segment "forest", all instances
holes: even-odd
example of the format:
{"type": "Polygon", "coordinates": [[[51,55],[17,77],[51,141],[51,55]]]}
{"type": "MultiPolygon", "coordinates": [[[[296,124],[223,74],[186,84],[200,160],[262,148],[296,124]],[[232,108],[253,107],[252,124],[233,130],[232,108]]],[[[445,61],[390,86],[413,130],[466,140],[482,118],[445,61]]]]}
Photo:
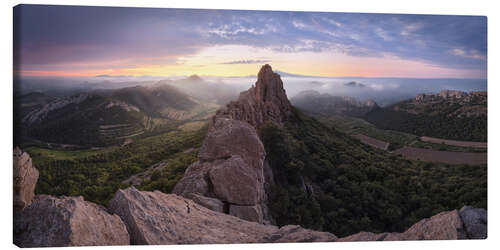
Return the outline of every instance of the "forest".
{"type": "Polygon", "coordinates": [[[443,211],[458,209],[465,205],[487,208],[487,166],[451,165],[428,163],[405,160],[397,156],[360,144],[353,139],[295,110],[294,114],[284,126],[278,126],[270,123],[265,125],[259,131],[267,152],[267,159],[274,172],[275,180],[270,197],[271,201],[271,213],[278,225],[297,224],[313,229],[329,231],[340,237],[361,231],[382,232],[401,232],[418,221],[443,211]]]}
{"type": "Polygon", "coordinates": [[[74,196],[82,195],[86,199],[105,206],[119,188],[127,188],[122,182],[132,175],[142,172],[150,166],[163,160],[168,160],[168,175],[161,175],[161,179],[155,174],[142,185],[146,189],[154,189],[169,192],[182,176],[185,169],[197,158],[197,150],[188,149],[199,149],[206,133],[207,125],[201,129],[196,131],[175,131],[140,139],[133,143],[123,146],[118,146],[107,149],[82,151],[75,154],[67,151],[44,150],[35,147],[27,148],[27,150],[33,158],[34,165],[41,172],[35,190],[35,194],[44,194],[74,196]]]}
{"type": "Polygon", "coordinates": [[[422,136],[427,136],[439,138],[466,141],[476,141],[483,142],[487,141],[487,119],[486,115],[467,117],[450,117],[441,114],[437,115],[419,114],[413,114],[401,111],[396,111],[386,108],[379,108],[366,114],[363,118],[381,129],[390,130],[394,130],[422,136]]]}

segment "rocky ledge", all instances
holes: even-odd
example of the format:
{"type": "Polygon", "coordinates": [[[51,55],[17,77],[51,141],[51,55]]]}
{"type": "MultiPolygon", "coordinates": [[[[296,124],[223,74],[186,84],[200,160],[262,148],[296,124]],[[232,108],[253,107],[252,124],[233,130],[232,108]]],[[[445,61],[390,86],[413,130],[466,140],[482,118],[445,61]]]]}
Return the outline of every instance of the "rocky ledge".
{"type": "Polygon", "coordinates": [[[485,209],[465,206],[461,209],[457,210],[442,212],[430,218],[424,219],[415,224],[403,233],[381,233],[377,234],[369,232],[362,232],[339,239],[338,241],[393,241],[416,240],[449,240],[472,239],[487,239],[487,213],[485,209]]]}
{"type": "Polygon", "coordinates": [[[82,197],[62,197],[58,198],[47,195],[37,195],[34,199],[31,205],[20,211],[16,211],[14,217],[14,243],[21,247],[52,247],[75,246],[125,245],[130,245],[129,235],[124,224],[118,215],[112,215],[107,212],[105,208],[96,204],[90,202],[84,201],[82,197]]]}
{"type": "Polygon", "coordinates": [[[131,239],[131,244],[150,245],[177,244],[245,243],[290,242],[315,242],[334,241],[338,238],[330,233],[308,230],[298,226],[288,226],[280,228],[248,221],[208,209],[189,199],[173,194],[165,194],[158,191],[150,192],[139,191],[132,187],[127,189],[118,191],[110,203],[110,211],[119,215],[127,226],[131,239]]]}

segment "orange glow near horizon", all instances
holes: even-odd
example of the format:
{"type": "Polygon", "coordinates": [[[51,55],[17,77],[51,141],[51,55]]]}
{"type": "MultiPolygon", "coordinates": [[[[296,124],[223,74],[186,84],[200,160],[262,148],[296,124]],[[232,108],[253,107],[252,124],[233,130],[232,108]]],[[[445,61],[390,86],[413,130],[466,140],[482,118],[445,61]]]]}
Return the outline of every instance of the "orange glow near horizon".
{"type": "MultiPolygon", "coordinates": [[[[153,76],[160,77],[198,75],[232,77],[255,75],[263,64],[268,63],[276,70],[294,74],[315,76],[334,77],[352,76],[357,77],[393,77],[428,78],[442,78],[465,77],[472,74],[480,76],[481,72],[471,70],[467,71],[447,68],[442,68],[422,62],[401,59],[390,55],[382,57],[352,57],[341,53],[327,52],[313,52],[279,53],[271,50],[239,45],[227,45],[208,47],[194,55],[179,57],[177,63],[164,65],[147,64],[134,67],[124,67],[84,70],[15,70],[14,73],[22,76],[65,77],[91,77],[99,75],[120,76],[153,76]],[[242,58],[250,58],[260,63],[241,63],[242,58]]],[[[103,68],[106,62],[98,62],[103,68]]]]}

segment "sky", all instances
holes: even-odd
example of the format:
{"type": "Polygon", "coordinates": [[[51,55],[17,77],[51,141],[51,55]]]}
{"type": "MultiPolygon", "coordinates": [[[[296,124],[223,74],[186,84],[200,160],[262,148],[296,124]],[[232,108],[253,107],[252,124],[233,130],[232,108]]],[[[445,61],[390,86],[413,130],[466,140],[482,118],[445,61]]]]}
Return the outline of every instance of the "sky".
{"type": "Polygon", "coordinates": [[[447,78],[487,78],[487,18],[482,16],[414,15],[271,11],[221,10],[130,8],[33,5],[20,5],[14,8],[14,74],[22,76],[47,76],[51,77],[108,76],[181,76],[194,74],[212,76],[242,76],[255,75],[263,64],[271,64],[274,70],[302,75],[340,77],[345,76],[368,77],[447,78]]]}

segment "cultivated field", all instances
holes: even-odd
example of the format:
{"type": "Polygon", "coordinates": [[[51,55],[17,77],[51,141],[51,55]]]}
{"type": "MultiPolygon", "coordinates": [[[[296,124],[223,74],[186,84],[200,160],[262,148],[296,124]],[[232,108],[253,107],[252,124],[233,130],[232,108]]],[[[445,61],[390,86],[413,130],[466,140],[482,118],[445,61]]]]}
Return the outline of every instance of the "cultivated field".
{"type": "Polygon", "coordinates": [[[487,153],[480,153],[460,152],[442,151],[426,149],[405,146],[405,147],[399,149],[392,152],[396,154],[401,154],[404,158],[412,160],[416,160],[434,162],[438,162],[450,164],[463,164],[476,165],[487,164],[487,153]]]}
{"type": "Polygon", "coordinates": [[[463,141],[449,140],[437,138],[423,136],[419,139],[425,142],[429,142],[439,144],[443,143],[447,145],[465,147],[483,148],[487,148],[487,143],[485,142],[477,142],[463,141]]]}

